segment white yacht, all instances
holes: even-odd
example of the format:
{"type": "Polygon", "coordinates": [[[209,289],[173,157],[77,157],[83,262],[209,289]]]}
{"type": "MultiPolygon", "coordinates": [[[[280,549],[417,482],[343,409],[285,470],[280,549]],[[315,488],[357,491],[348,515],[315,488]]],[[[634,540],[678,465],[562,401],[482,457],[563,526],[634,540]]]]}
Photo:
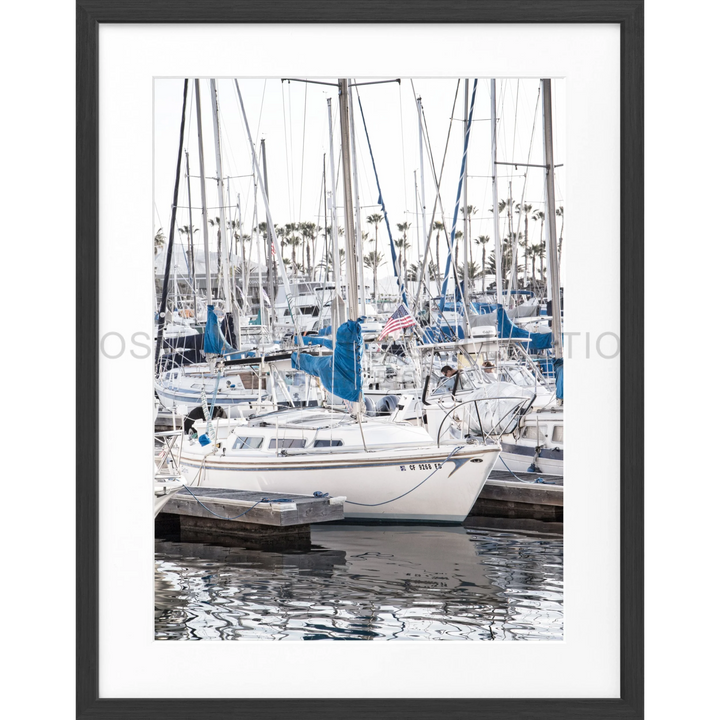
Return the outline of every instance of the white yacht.
{"type": "Polygon", "coordinates": [[[488,438],[469,443],[451,433],[436,442],[424,428],[408,423],[393,423],[370,418],[359,419],[351,415],[325,409],[283,410],[247,421],[217,420],[212,423],[195,423],[199,436],[186,437],[180,457],[180,468],[188,485],[250,490],[261,492],[311,494],[318,492],[345,497],[345,517],[351,519],[460,523],[464,520],[481,491],[500,453],[499,443],[488,438]]]}

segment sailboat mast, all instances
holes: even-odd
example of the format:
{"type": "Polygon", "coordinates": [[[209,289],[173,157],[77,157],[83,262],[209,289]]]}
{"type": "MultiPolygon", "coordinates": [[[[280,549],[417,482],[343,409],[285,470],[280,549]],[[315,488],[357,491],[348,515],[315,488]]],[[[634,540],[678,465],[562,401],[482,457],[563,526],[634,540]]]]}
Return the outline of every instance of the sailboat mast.
{"type": "Polygon", "coordinates": [[[502,292],[503,288],[503,281],[502,262],[503,258],[499,224],[497,177],[497,128],[496,105],[496,81],[493,77],[491,80],[491,136],[492,158],[492,187],[493,217],[495,240],[495,265],[496,287],[497,304],[502,306],[503,298],[502,292]]]}
{"type": "Polygon", "coordinates": [[[192,220],[192,211],[191,190],[189,160],[189,154],[187,150],[185,151],[186,159],[187,182],[188,196],[189,224],[189,243],[190,265],[190,285],[193,301],[194,318],[197,322],[197,304],[195,276],[194,238],[194,232],[192,220]]]}
{"type": "MultiPolygon", "coordinates": [[[[420,166],[421,208],[422,212],[423,234],[425,244],[422,256],[422,263],[418,278],[418,286],[414,303],[416,313],[420,306],[420,298],[422,293],[423,283],[430,292],[428,265],[431,255],[430,251],[431,233],[428,234],[426,215],[425,182],[424,169],[424,134],[422,122],[422,102],[420,97],[417,97],[416,102],[418,117],[418,130],[420,166]]],[[[439,189],[436,178],[436,202],[436,206],[439,199],[439,189]]],[[[438,279],[439,267],[440,263],[438,258],[437,262],[436,281],[439,287],[438,279]]],[[[432,216],[434,220],[435,208],[432,216]]],[[[420,257],[417,264],[420,265],[420,257]]]]}
{"type": "Polygon", "coordinates": [[[341,152],[343,171],[346,261],[347,281],[348,319],[357,321],[358,315],[358,290],[355,231],[353,213],[352,184],[350,150],[349,106],[348,97],[348,79],[339,79],[339,101],[341,136],[341,152]]]}
{"type": "MultiPolygon", "coordinates": [[[[464,319],[464,327],[465,337],[469,337],[470,319],[468,314],[469,308],[469,301],[467,296],[469,291],[468,252],[468,200],[467,195],[468,161],[467,157],[464,168],[463,187],[463,201],[464,205],[463,220],[463,242],[464,254],[463,277],[463,285],[462,300],[465,306],[464,319]]],[[[469,92],[469,79],[465,78],[465,97],[464,118],[465,134],[467,135],[469,129],[468,114],[469,92]]]]}
{"type": "Polygon", "coordinates": [[[329,143],[331,174],[331,189],[330,193],[331,199],[332,233],[333,271],[335,286],[335,298],[332,304],[332,323],[335,330],[345,321],[345,309],[341,291],[339,244],[338,237],[336,204],[335,189],[336,185],[332,115],[332,100],[327,98],[329,133],[329,143]]]}
{"type": "Polygon", "coordinates": [[[221,255],[223,278],[223,287],[226,305],[225,309],[226,315],[231,314],[233,309],[233,298],[231,292],[228,262],[228,248],[226,231],[225,202],[223,190],[222,164],[220,143],[219,118],[216,83],[214,79],[210,80],[214,137],[215,143],[216,175],[220,221],[219,225],[221,245],[220,251],[221,255]]]}
{"type": "Polygon", "coordinates": [[[351,94],[349,97],[349,112],[351,143],[353,182],[355,194],[356,243],[356,252],[360,298],[360,311],[363,316],[367,314],[366,303],[364,274],[362,229],[361,216],[361,209],[359,195],[359,185],[357,171],[357,156],[354,119],[354,106],[351,94]]]}
{"type": "Polygon", "coordinates": [[[210,260],[206,193],[205,178],[204,148],[202,130],[202,117],[201,108],[200,85],[199,80],[195,79],[196,110],[198,133],[198,146],[201,195],[201,207],[205,263],[206,285],[206,295],[207,305],[213,305],[212,294],[211,262],[210,260]]]}
{"type": "Polygon", "coordinates": [[[166,320],[166,312],[170,266],[172,262],[174,236],[182,161],[182,149],[184,138],[188,80],[184,80],[183,101],[179,148],[178,154],[171,215],[171,221],[169,234],[161,300],[159,311],[159,322],[155,355],[155,365],[158,365],[166,320]]]}
{"type": "MultiPolygon", "coordinates": [[[[268,229],[269,219],[266,211],[267,247],[268,288],[268,295],[270,302],[270,308],[269,315],[271,325],[274,320],[274,305],[276,294],[275,290],[276,284],[276,279],[272,249],[272,237],[268,229]]],[[[262,166],[263,172],[261,180],[263,184],[264,196],[269,201],[269,188],[266,157],[266,148],[264,137],[261,141],[262,166]]]]}
{"type": "Polygon", "coordinates": [[[546,193],[547,203],[546,214],[548,225],[548,255],[547,260],[551,282],[553,351],[556,359],[562,358],[561,322],[562,310],[561,306],[559,268],[557,249],[557,243],[555,213],[554,162],[552,112],[552,95],[550,79],[542,79],[543,113],[544,144],[546,171],[546,193]]]}

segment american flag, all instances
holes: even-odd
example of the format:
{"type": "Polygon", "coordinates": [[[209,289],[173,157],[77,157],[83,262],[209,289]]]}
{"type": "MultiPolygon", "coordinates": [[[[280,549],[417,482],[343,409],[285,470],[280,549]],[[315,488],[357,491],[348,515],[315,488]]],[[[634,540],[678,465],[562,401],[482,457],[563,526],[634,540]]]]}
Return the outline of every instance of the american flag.
{"type": "Polygon", "coordinates": [[[386,323],[378,339],[381,340],[389,334],[398,330],[416,325],[416,322],[403,302],[399,306],[386,323]]]}

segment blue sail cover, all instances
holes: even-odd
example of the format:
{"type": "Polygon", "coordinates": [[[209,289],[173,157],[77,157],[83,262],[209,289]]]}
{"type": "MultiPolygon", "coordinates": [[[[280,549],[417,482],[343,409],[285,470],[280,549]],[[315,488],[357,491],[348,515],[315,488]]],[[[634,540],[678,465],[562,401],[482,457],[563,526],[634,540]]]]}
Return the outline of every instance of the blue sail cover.
{"type": "Polygon", "coordinates": [[[565,399],[564,398],[564,378],[563,359],[559,358],[554,361],[554,365],[556,382],[556,397],[561,400],[565,399]]]}
{"type": "Polygon", "coordinates": [[[204,345],[203,349],[206,354],[221,355],[236,352],[226,341],[219,327],[217,317],[214,310],[214,306],[208,304],[207,309],[207,319],[204,336],[204,345]]]}
{"type": "Polygon", "coordinates": [[[552,348],[552,333],[532,333],[521,328],[514,324],[505,311],[504,307],[500,306],[497,309],[498,338],[513,338],[529,340],[528,348],[532,350],[543,350],[552,348]]]}
{"type": "Polygon", "coordinates": [[[296,352],[292,353],[292,366],[314,376],[318,377],[325,388],[334,395],[351,402],[360,401],[362,389],[362,359],[364,342],[362,336],[360,323],[353,321],[347,321],[337,329],[335,348],[332,356],[316,357],[296,352]]]}

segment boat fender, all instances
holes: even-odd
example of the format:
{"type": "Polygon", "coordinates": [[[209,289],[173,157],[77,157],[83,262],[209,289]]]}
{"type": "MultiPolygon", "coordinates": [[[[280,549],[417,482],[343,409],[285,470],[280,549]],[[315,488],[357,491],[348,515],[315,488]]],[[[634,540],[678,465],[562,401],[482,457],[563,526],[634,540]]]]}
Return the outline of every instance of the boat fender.
{"type": "Polygon", "coordinates": [[[207,434],[202,434],[204,435],[199,436],[198,440],[201,446],[205,446],[209,445],[211,441],[207,434]]]}

